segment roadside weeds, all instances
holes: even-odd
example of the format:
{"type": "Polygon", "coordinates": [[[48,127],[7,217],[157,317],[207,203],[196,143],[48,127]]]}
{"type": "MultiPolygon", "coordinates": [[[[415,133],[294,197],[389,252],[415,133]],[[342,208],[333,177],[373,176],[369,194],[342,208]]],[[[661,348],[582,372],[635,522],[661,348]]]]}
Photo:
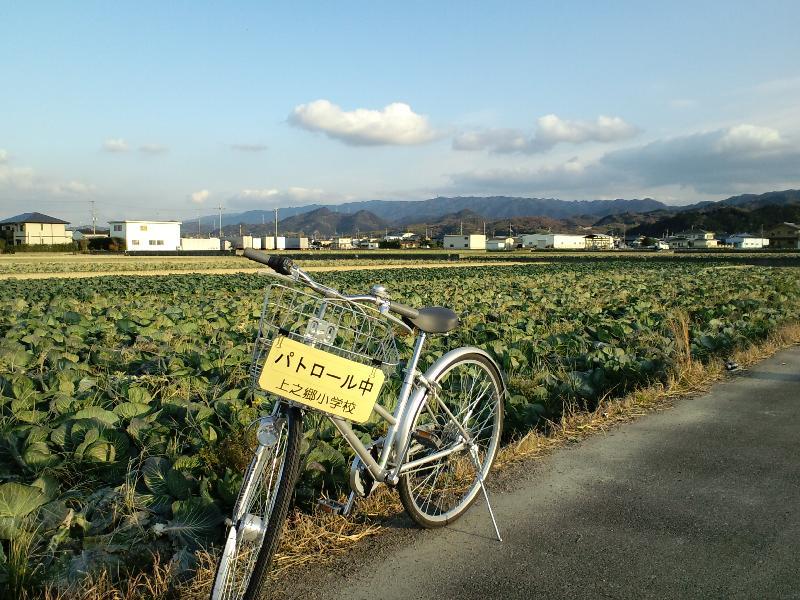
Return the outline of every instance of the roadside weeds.
{"type": "MultiPolygon", "coordinates": [[[[525,461],[543,458],[555,450],[652,412],[671,408],[675,400],[704,392],[728,373],[724,359],[715,359],[705,364],[690,357],[687,315],[676,314],[671,325],[678,347],[679,360],[665,382],[638,389],[619,399],[603,398],[593,412],[571,411],[556,422],[550,422],[546,432],[532,430],[522,437],[509,443],[500,450],[493,468],[504,470],[525,461]]],[[[311,514],[296,511],[290,516],[274,561],[271,578],[282,579],[291,570],[311,563],[322,564],[332,561],[365,538],[381,534],[386,525],[402,511],[398,495],[382,486],[368,498],[357,503],[355,514],[346,518],[319,510],[311,514]]],[[[123,586],[116,585],[108,573],[103,573],[66,591],[47,589],[41,597],[45,600],[201,600],[209,597],[215,571],[216,557],[212,552],[198,552],[198,569],[189,581],[179,581],[174,565],[157,560],[151,572],[136,575],[123,586]]],[[[790,323],[780,327],[763,341],[732,353],[727,360],[738,364],[738,372],[783,349],[800,343],[800,323],[790,323]]]]}

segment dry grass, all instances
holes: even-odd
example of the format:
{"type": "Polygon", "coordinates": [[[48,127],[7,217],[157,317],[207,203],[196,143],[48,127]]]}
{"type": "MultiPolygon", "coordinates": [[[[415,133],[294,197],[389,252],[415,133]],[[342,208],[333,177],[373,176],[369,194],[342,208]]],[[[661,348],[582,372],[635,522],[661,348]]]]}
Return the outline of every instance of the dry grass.
{"type": "MultiPolygon", "coordinates": [[[[501,448],[494,467],[503,470],[522,461],[542,457],[558,448],[657,410],[669,409],[675,399],[701,393],[725,375],[726,369],[722,359],[705,364],[692,360],[689,347],[688,320],[686,314],[676,314],[670,324],[680,358],[666,382],[639,389],[620,399],[604,398],[593,412],[576,411],[565,415],[558,423],[552,423],[547,432],[533,431],[501,448]]],[[[277,578],[294,568],[312,563],[318,564],[330,561],[366,537],[380,534],[383,525],[402,510],[398,495],[382,486],[368,498],[360,502],[354,515],[347,518],[319,511],[313,514],[295,513],[291,515],[275,560],[272,577],[277,578]]],[[[214,575],[216,560],[212,553],[198,553],[199,566],[191,581],[179,581],[171,566],[157,561],[151,572],[134,576],[121,587],[105,573],[69,590],[47,590],[43,600],[198,600],[208,598],[214,575]]],[[[800,343],[800,322],[781,327],[764,341],[733,353],[729,358],[745,368],[773,354],[780,349],[800,343]]]]}

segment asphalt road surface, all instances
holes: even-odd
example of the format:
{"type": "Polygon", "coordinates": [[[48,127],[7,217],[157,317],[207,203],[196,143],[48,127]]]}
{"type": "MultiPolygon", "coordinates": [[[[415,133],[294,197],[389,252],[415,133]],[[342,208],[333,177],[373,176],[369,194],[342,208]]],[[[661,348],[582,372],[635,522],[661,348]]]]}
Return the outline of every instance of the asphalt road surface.
{"type": "Polygon", "coordinates": [[[383,599],[451,598],[456,599],[516,598],[761,598],[800,599],[800,348],[795,346],[719,384],[704,396],[678,401],[671,410],[654,413],[558,451],[528,467],[506,491],[495,490],[492,499],[505,541],[496,542],[485,505],[477,503],[460,521],[445,529],[422,531],[410,529],[379,538],[336,564],[301,574],[279,592],[281,596],[310,598],[383,599]]]}

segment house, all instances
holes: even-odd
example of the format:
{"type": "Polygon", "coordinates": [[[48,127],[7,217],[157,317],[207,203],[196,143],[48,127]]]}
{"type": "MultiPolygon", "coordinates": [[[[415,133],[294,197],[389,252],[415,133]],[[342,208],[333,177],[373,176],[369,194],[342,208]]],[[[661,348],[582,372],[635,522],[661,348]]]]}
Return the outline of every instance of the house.
{"type": "Polygon", "coordinates": [[[682,247],[691,248],[717,248],[719,244],[714,235],[714,232],[700,229],[694,230],[679,232],[669,240],[671,247],[676,248],[682,247]],[[672,243],[672,240],[678,238],[685,240],[688,245],[684,246],[677,246],[672,243]]]}
{"type": "Polygon", "coordinates": [[[336,250],[348,250],[353,248],[353,239],[350,237],[334,237],[331,244],[331,249],[336,250]]]}
{"type": "Polygon", "coordinates": [[[613,249],[615,245],[613,236],[593,233],[584,236],[585,242],[585,248],[588,250],[608,250],[613,249]]]}
{"type": "Polygon", "coordinates": [[[770,230],[767,234],[770,242],[770,247],[784,249],[800,249],[800,224],[785,222],[770,230]]]}
{"type": "Polygon", "coordinates": [[[761,249],[768,246],[770,241],[769,239],[747,233],[736,233],[726,237],[725,243],[737,249],[761,249]]]}
{"type": "Polygon", "coordinates": [[[369,250],[378,249],[380,241],[378,238],[363,238],[357,241],[357,247],[360,249],[367,249],[369,250]]]}
{"type": "Polygon", "coordinates": [[[586,248],[586,239],[584,235],[542,233],[540,234],[528,234],[522,235],[522,244],[523,248],[546,249],[581,250],[586,248]]]}
{"type": "Polygon", "coordinates": [[[484,250],[486,249],[486,236],[482,234],[469,234],[467,235],[445,235],[443,239],[443,247],[447,249],[484,250]]]}
{"type": "Polygon", "coordinates": [[[73,242],[72,231],[65,230],[69,222],[37,212],[25,213],[0,221],[0,236],[6,239],[8,245],[43,245],[68,244],[73,242]]]}
{"type": "Polygon", "coordinates": [[[73,241],[80,242],[78,241],[85,240],[104,239],[109,237],[109,230],[100,228],[95,234],[93,228],[80,228],[78,229],[72,230],[72,235],[73,241]]]}
{"type": "Polygon", "coordinates": [[[486,242],[486,251],[508,251],[513,250],[517,247],[515,241],[513,237],[505,237],[501,238],[492,238],[486,242]]]}
{"type": "Polygon", "coordinates": [[[122,221],[109,221],[110,237],[124,241],[124,247],[128,252],[147,251],[175,251],[180,249],[181,245],[180,229],[181,221],[160,221],[124,220],[122,221]]]}
{"type": "Polygon", "coordinates": [[[686,249],[691,248],[691,241],[686,236],[672,236],[667,239],[667,243],[671,249],[686,249]]]}

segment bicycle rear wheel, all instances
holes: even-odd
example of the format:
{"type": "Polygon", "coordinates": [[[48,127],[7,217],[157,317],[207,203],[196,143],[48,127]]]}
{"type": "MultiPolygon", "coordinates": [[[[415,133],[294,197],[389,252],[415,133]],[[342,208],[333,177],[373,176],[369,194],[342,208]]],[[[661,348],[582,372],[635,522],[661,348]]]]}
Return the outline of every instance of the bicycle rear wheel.
{"type": "MultiPolygon", "coordinates": [[[[470,436],[474,444],[430,462],[402,475],[398,485],[401,501],[408,514],[420,525],[427,528],[440,527],[452,522],[463,514],[475,500],[480,490],[480,482],[485,479],[495,458],[502,432],[504,385],[497,365],[484,354],[475,352],[456,356],[442,368],[434,380],[441,399],[461,426],[470,436]]],[[[454,446],[465,440],[462,432],[430,393],[421,404],[412,427],[412,442],[405,462],[423,458],[454,446]]]]}
{"type": "Polygon", "coordinates": [[[298,474],[302,433],[302,415],[299,409],[285,406],[278,413],[268,439],[259,440],[259,446],[245,474],[227,534],[224,549],[218,565],[210,600],[252,600],[260,597],[261,590],[266,581],[270,564],[278,545],[298,474]]]}

